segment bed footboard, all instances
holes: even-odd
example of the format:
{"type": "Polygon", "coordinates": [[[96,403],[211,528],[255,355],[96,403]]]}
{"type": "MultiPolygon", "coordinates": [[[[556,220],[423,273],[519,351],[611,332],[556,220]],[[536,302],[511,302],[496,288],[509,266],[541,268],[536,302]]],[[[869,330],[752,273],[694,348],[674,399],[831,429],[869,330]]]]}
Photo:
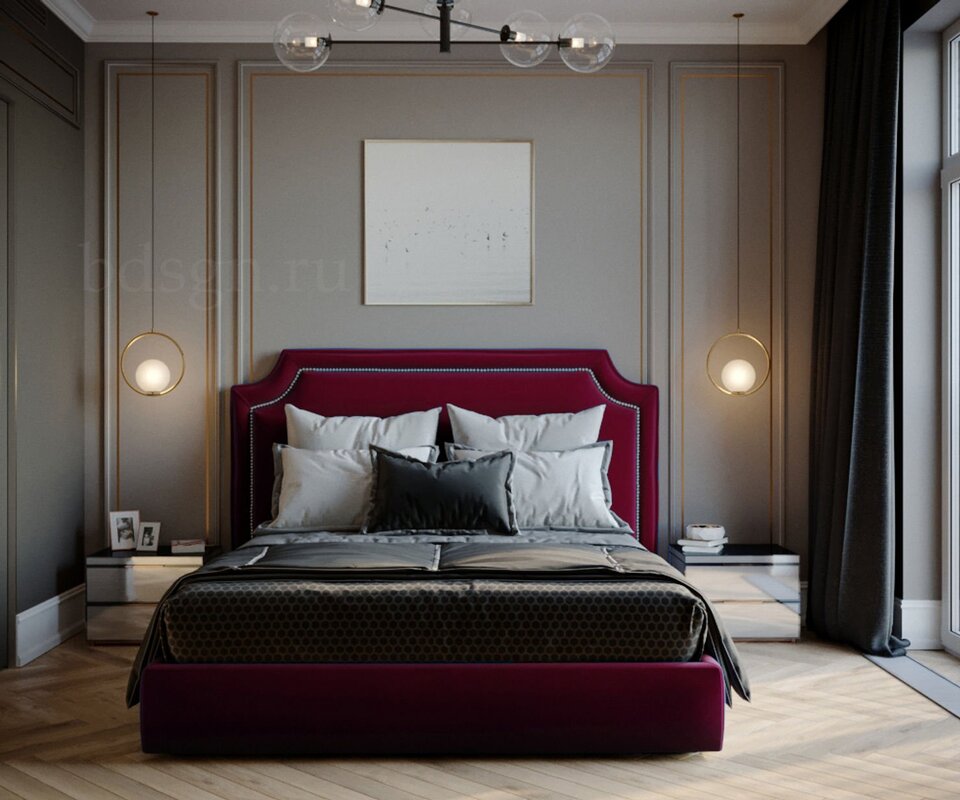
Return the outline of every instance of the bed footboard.
{"type": "Polygon", "coordinates": [[[724,726],[724,682],[719,664],[706,656],[695,663],[356,664],[152,664],[144,671],[141,694],[141,739],[144,752],[192,755],[623,755],[721,750],[724,726]]]}

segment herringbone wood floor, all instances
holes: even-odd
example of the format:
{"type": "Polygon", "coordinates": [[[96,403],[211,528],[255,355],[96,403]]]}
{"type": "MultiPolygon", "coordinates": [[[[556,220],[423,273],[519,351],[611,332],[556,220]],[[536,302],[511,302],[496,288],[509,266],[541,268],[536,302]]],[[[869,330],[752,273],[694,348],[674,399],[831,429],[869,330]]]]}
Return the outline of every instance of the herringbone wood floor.
{"type": "Polygon", "coordinates": [[[728,718],[726,745],[723,753],[613,760],[436,760],[189,760],[143,755],[139,749],[136,711],[123,708],[123,692],[133,648],[89,648],[79,636],[23,669],[0,672],[0,800],[70,798],[77,800],[305,800],[322,797],[331,800],[516,800],[520,798],[576,800],[715,797],[725,800],[816,798],[960,798],[960,721],[849,650],[816,642],[799,644],[745,644],[740,647],[754,686],[754,703],[737,702],[728,718]]]}

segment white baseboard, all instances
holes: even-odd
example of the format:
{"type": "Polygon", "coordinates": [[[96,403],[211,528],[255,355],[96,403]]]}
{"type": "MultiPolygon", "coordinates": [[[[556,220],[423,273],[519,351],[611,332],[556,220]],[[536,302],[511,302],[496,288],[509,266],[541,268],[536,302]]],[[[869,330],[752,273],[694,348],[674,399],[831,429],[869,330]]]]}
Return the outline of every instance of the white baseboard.
{"type": "Polygon", "coordinates": [[[894,632],[911,641],[910,650],[942,650],[941,631],[941,602],[934,600],[913,600],[896,598],[894,613],[894,632]]]}
{"type": "Polygon", "coordinates": [[[23,666],[57,646],[67,639],[83,630],[85,623],[85,584],[81,584],[16,615],[16,666],[23,666]]]}

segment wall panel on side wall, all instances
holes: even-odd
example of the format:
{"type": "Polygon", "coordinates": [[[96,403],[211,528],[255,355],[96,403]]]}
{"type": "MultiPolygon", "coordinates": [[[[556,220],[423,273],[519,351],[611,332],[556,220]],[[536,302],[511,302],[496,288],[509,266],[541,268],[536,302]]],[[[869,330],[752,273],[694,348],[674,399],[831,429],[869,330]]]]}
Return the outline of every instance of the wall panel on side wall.
{"type": "Polygon", "coordinates": [[[15,475],[7,501],[16,521],[9,534],[16,537],[16,612],[22,612],[82,582],[83,492],[83,210],[83,132],[4,81],[0,75],[0,94],[8,101],[10,169],[8,180],[9,222],[9,366],[11,386],[8,409],[15,475]]]}
{"type": "Polygon", "coordinates": [[[608,348],[621,372],[635,380],[645,376],[649,172],[650,66],[644,63],[623,64],[588,78],[548,65],[526,75],[500,64],[340,64],[309,75],[295,75],[275,63],[241,62],[239,69],[238,158],[238,271],[237,380],[244,381],[263,376],[284,347],[512,347],[563,346],[608,348]],[[533,140],[536,148],[536,305],[512,308],[363,306],[361,300],[363,223],[362,208],[362,148],[364,139],[533,140]]]}
{"type": "Polygon", "coordinates": [[[37,35],[23,26],[5,10],[0,7],[0,76],[14,85],[37,102],[76,127],[80,127],[81,109],[81,73],[78,68],[37,35]]]}
{"type": "Polygon", "coordinates": [[[15,576],[11,574],[10,565],[15,563],[15,552],[9,532],[15,529],[15,518],[11,520],[11,508],[8,502],[9,495],[8,482],[9,477],[8,400],[9,383],[8,362],[9,333],[8,320],[8,177],[9,173],[8,156],[8,104],[0,99],[0,332],[2,336],[0,343],[0,670],[8,664],[9,654],[13,652],[10,621],[13,617],[12,610],[15,606],[15,576]]]}
{"type": "Polygon", "coordinates": [[[671,73],[672,208],[671,225],[673,244],[671,265],[673,352],[673,439],[671,515],[674,535],[690,522],[718,522],[726,526],[733,542],[743,543],[783,542],[783,191],[782,168],[783,132],[783,65],[745,64],[741,80],[741,281],[739,289],[741,329],[758,337],[772,353],[771,379],[759,392],[747,397],[728,397],[714,388],[706,375],[706,356],[714,340],[737,329],[737,75],[735,65],[674,64],[671,73]]]}
{"type": "Polygon", "coordinates": [[[158,64],[156,80],[155,281],[155,329],[173,336],[184,350],[185,372],[181,385],[165,397],[143,397],[128,387],[120,374],[120,353],[128,340],[151,327],[150,71],[142,62],[108,62],[105,74],[105,317],[105,501],[108,509],[140,509],[141,519],[162,521],[163,540],[207,536],[217,539],[219,483],[219,402],[216,203],[217,170],[217,68],[211,62],[158,64]]]}

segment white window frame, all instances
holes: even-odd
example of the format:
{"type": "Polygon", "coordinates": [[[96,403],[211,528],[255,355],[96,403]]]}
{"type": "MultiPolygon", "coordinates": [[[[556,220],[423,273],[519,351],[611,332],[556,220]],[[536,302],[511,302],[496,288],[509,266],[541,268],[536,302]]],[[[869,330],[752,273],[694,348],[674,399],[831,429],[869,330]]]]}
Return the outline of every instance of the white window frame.
{"type": "Polygon", "coordinates": [[[942,217],[942,484],[943,525],[942,584],[942,624],[941,637],[944,648],[960,657],[960,19],[943,32],[943,155],[941,175],[942,217]]]}

